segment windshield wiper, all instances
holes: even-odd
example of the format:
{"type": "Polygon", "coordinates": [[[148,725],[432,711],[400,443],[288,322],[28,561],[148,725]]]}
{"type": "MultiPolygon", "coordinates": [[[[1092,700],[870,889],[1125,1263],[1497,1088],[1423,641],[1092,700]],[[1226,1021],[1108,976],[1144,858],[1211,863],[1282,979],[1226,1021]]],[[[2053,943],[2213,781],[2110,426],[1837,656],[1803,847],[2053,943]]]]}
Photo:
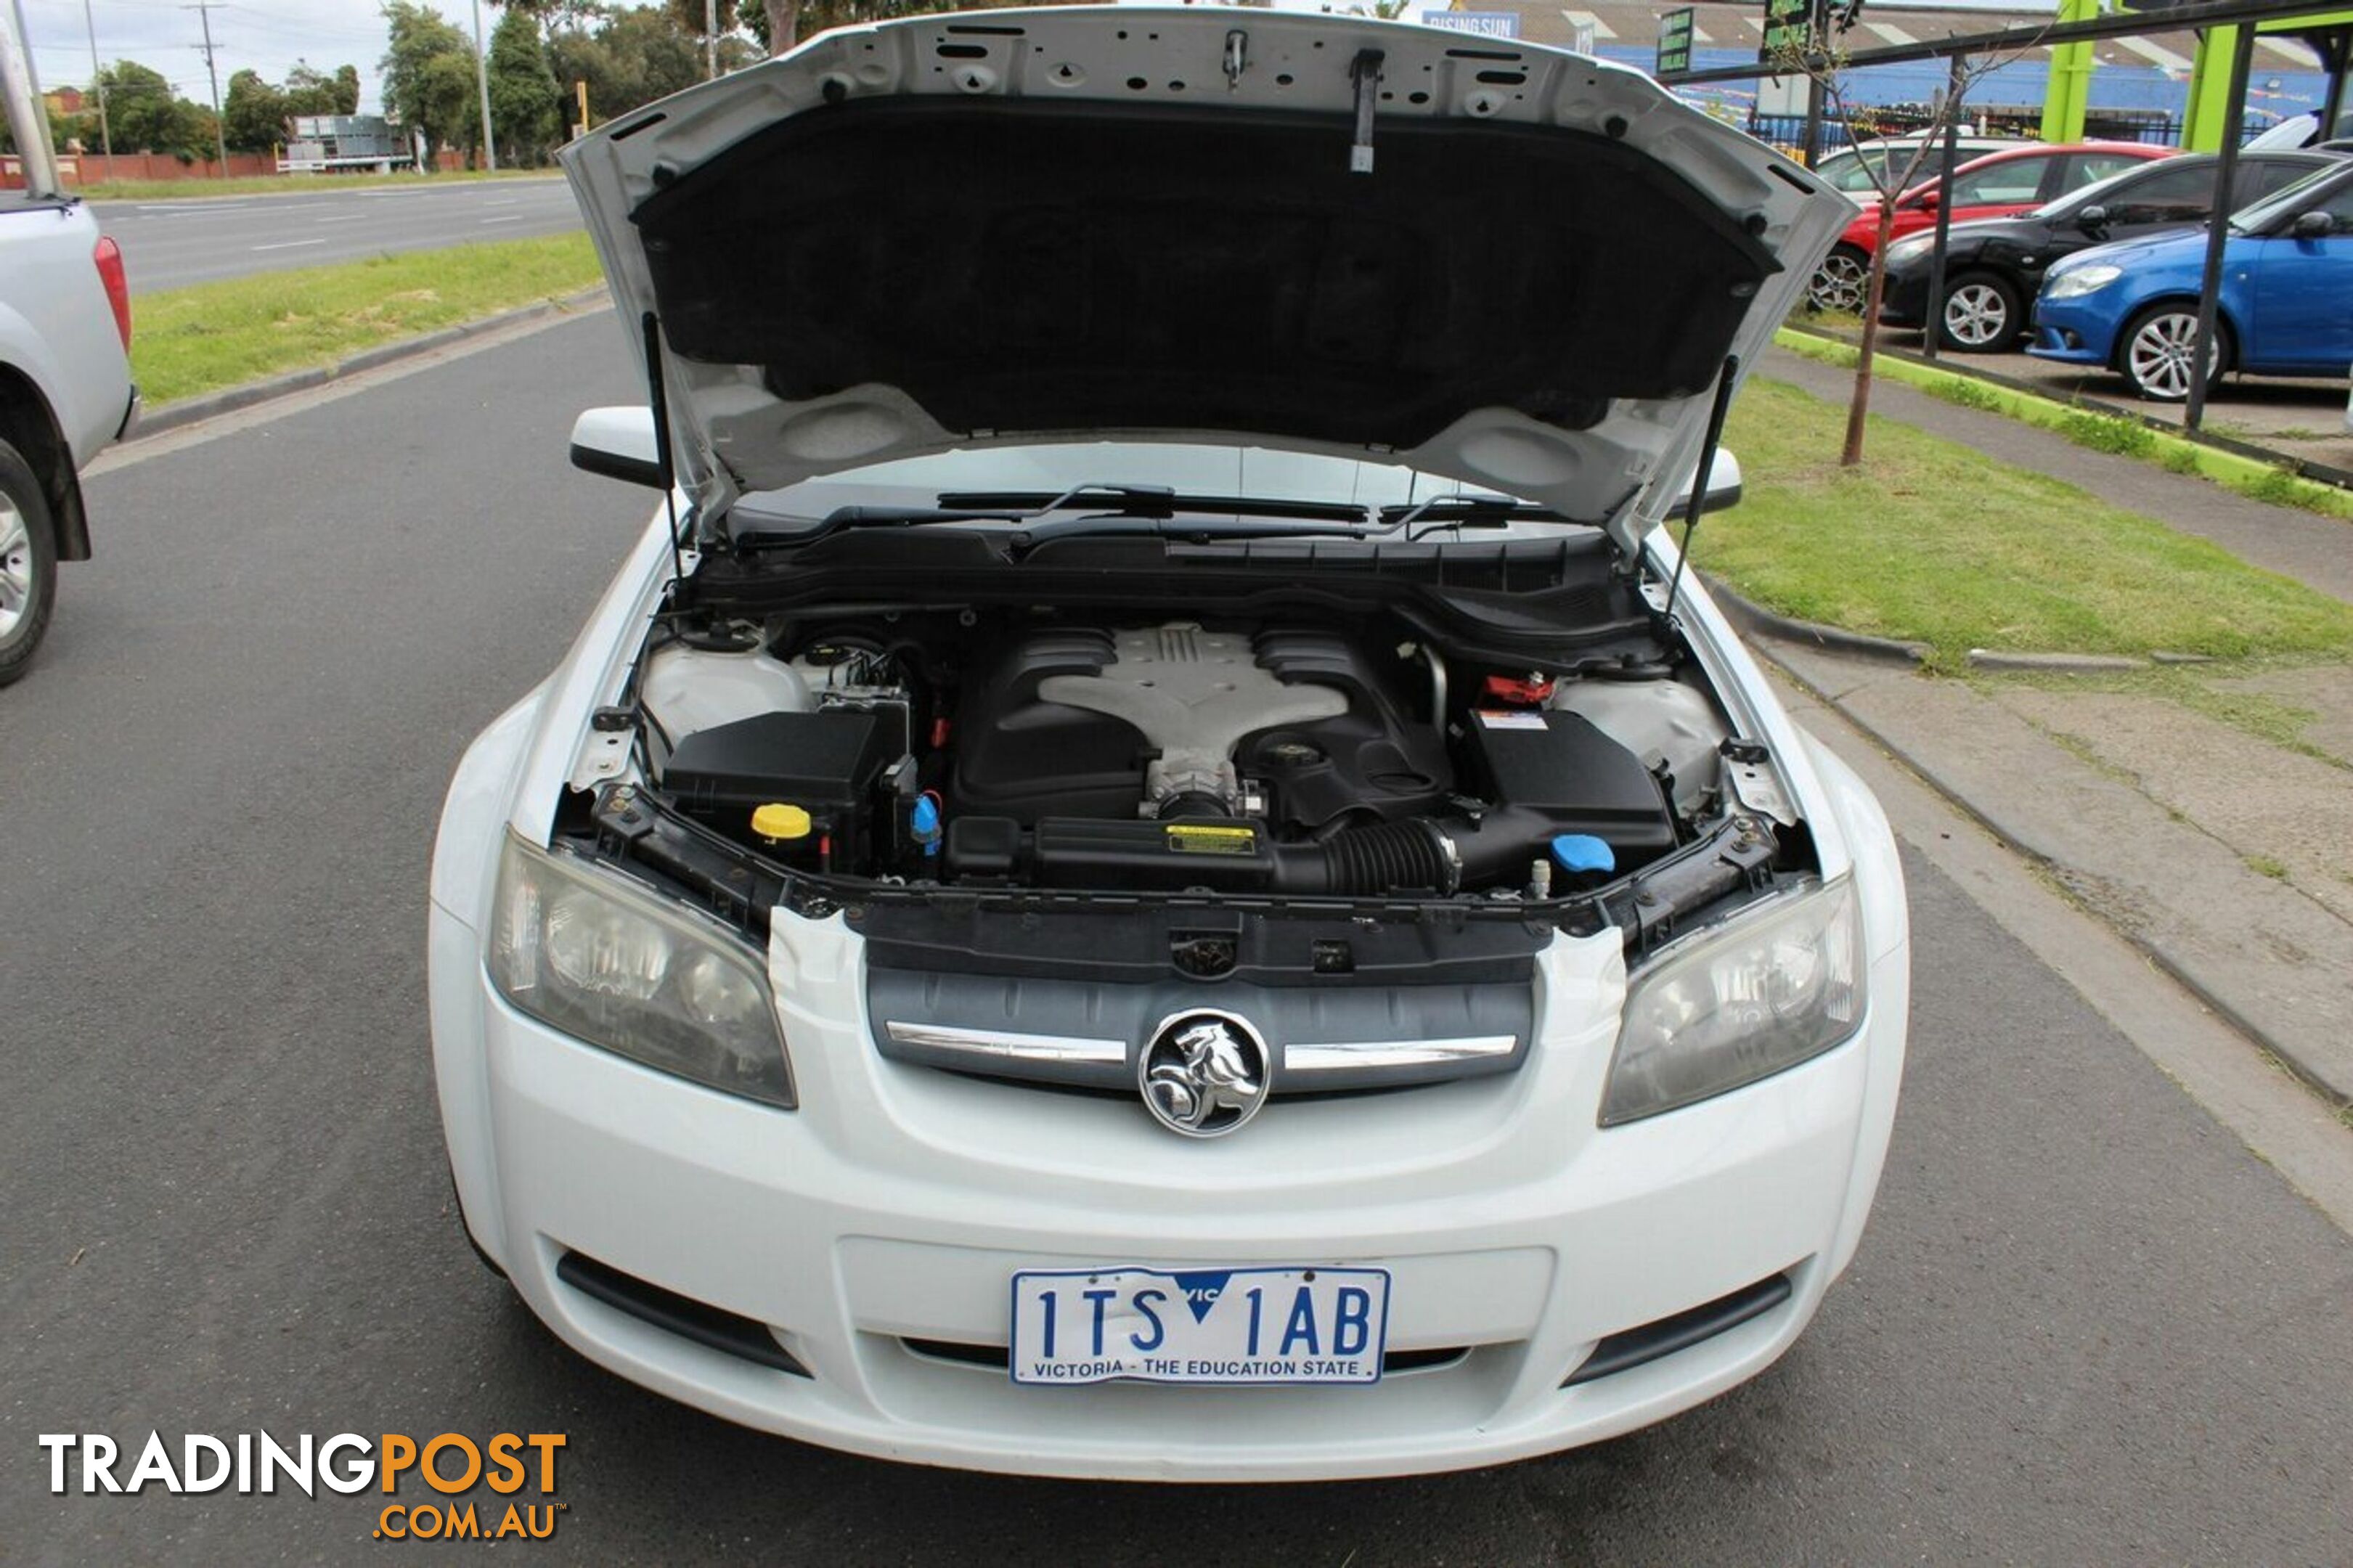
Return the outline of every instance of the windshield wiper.
{"type": "Polygon", "coordinates": [[[943,492],[933,508],[843,506],[802,528],[747,531],[735,536],[737,549],[806,545],[845,530],[985,521],[1023,524],[1018,542],[1025,546],[1079,534],[1133,532],[1182,537],[1244,534],[1255,537],[1314,534],[1360,537],[1388,531],[1377,524],[1372,508],[1353,503],[1270,498],[1187,495],[1168,487],[1091,481],[1061,492],[943,492]]]}
{"type": "Polygon", "coordinates": [[[1530,521],[1568,522],[1576,521],[1546,508],[1503,495],[1472,492],[1437,494],[1413,505],[1385,508],[1380,514],[1387,532],[1400,533],[1408,542],[1440,529],[1506,528],[1518,521],[1530,521]]]}
{"type": "MultiPolygon", "coordinates": [[[[737,549],[806,545],[846,530],[987,521],[1021,523],[1084,506],[1096,516],[1166,518],[1187,510],[1251,510],[1282,503],[1200,502],[1180,497],[1170,487],[1090,481],[1060,492],[949,492],[939,495],[935,507],[916,508],[844,505],[801,528],[747,531],[734,536],[737,549]]],[[[1360,520],[1366,515],[1361,508],[1338,509],[1346,519],[1360,520]]]]}

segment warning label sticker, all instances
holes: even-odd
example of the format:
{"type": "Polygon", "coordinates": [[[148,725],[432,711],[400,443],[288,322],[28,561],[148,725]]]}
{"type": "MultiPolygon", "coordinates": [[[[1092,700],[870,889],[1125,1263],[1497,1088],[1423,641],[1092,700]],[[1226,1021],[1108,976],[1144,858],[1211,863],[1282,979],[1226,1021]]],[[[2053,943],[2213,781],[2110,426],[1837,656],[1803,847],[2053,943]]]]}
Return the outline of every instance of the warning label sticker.
{"type": "Polygon", "coordinates": [[[1252,855],[1256,847],[1256,828],[1248,826],[1233,825],[1174,823],[1165,826],[1166,845],[1172,852],[1193,854],[1252,855]]]}

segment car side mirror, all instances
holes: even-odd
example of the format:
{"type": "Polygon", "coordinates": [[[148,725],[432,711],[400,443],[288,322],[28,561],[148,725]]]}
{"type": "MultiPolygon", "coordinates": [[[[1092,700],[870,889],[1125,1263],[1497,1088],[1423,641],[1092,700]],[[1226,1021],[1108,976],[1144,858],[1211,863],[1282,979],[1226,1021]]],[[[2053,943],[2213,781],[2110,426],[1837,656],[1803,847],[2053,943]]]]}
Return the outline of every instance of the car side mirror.
{"type": "Polygon", "coordinates": [[[655,489],[665,488],[652,413],[648,405],[619,405],[587,409],[577,416],[570,440],[570,459],[574,467],[591,473],[655,489]]]}
{"type": "Polygon", "coordinates": [[[1940,204],[1939,193],[1933,188],[1923,193],[1917,199],[1917,205],[1924,210],[1935,210],[1940,204]]]}
{"type": "MultiPolygon", "coordinates": [[[[1741,500],[1743,479],[1739,461],[1732,452],[1720,448],[1715,454],[1708,470],[1702,505],[1703,513],[1723,510],[1736,505],[1741,500]]],[[[1678,493],[1669,516],[1682,516],[1687,511],[1692,495],[1692,483],[1687,479],[1678,493]]]]}
{"type": "Polygon", "coordinates": [[[2318,211],[2302,213],[2295,218],[2292,229],[2294,237],[2300,239],[2316,239],[2330,237],[2336,230],[2336,220],[2329,213],[2318,211]]]}
{"type": "Polygon", "coordinates": [[[2075,226],[2088,234],[2097,233],[2107,226],[2109,220],[2108,211],[2103,206],[2095,204],[2083,208],[2075,217],[2075,226]]]}

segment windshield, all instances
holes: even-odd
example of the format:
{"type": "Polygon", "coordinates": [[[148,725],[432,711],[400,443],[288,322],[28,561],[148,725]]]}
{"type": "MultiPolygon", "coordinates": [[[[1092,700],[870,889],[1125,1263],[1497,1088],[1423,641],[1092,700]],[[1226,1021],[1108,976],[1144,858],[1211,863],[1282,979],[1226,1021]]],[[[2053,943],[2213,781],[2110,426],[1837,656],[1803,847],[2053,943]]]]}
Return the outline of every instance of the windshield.
{"type": "MultiPolygon", "coordinates": [[[[1934,175],[1941,160],[1941,148],[1924,152],[1917,141],[1896,142],[1880,142],[1843,150],[1824,159],[1816,173],[1833,188],[1846,194],[1876,195],[1886,178],[1892,158],[1896,174],[1910,173],[1910,184],[1934,175]]],[[[1958,162],[1967,162],[2010,144],[1963,136],[1956,148],[1958,162]]]]}
{"type": "MultiPolygon", "coordinates": [[[[2109,194],[2119,186],[2148,174],[2149,164],[2132,165],[2053,199],[2028,215],[2037,219],[2063,219],[2093,205],[2105,205],[2109,194]]],[[[2179,160],[2165,160],[2165,167],[2169,171],[2179,171],[2183,165],[2179,160]]]]}
{"type": "Polygon", "coordinates": [[[2323,166],[2306,177],[2232,214],[2230,222],[2232,229],[2241,232],[2258,232],[2287,216],[2299,212],[2325,187],[2332,187],[2346,179],[2348,164],[2338,163],[2323,166]]]}

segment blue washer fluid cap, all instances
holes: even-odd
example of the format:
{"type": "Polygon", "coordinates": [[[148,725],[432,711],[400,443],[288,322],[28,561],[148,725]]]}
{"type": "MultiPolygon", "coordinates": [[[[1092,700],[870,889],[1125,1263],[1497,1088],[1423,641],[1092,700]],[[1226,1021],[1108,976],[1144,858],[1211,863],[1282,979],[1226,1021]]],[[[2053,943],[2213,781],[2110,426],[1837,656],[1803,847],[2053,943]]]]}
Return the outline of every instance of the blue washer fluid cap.
{"type": "Polygon", "coordinates": [[[1561,867],[1569,873],[1612,872],[1615,867],[1614,852],[1604,839],[1588,835],[1563,834],[1555,837],[1551,842],[1552,854],[1561,867]]]}
{"type": "Polygon", "coordinates": [[[934,799],[926,795],[918,798],[912,807],[910,824],[912,837],[922,847],[926,857],[937,855],[942,834],[940,808],[934,799]]]}

